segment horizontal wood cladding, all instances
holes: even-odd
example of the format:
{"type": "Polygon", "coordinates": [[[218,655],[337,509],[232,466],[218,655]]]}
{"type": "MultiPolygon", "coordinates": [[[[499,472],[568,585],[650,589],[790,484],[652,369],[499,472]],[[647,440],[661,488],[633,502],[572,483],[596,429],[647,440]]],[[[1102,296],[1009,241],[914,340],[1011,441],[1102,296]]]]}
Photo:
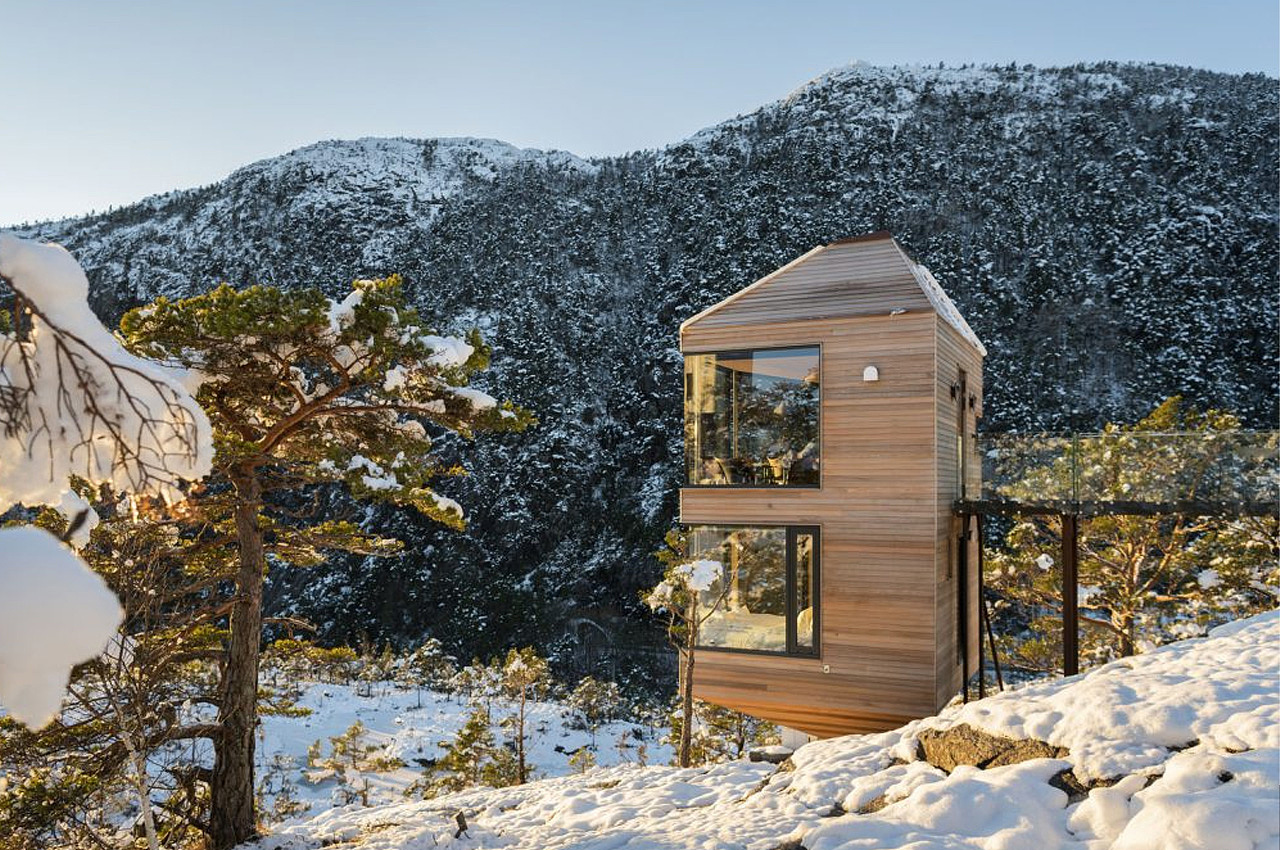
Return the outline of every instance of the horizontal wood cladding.
{"type": "Polygon", "coordinates": [[[710,328],[775,322],[779,320],[853,316],[886,313],[894,310],[931,311],[931,306],[914,275],[911,262],[890,237],[883,240],[829,245],[807,255],[692,320],[686,328],[710,328]]]}
{"type": "Polygon", "coordinates": [[[971,538],[967,545],[969,567],[966,587],[960,588],[958,572],[960,537],[965,528],[953,514],[953,503],[961,494],[958,443],[959,407],[963,405],[966,446],[969,456],[965,478],[968,493],[980,492],[982,459],[976,453],[975,437],[982,398],[982,359],[978,352],[946,322],[938,319],[937,335],[937,491],[938,537],[937,541],[938,589],[936,596],[937,654],[937,697],[940,704],[962,689],[966,658],[970,674],[978,672],[978,644],[981,639],[979,616],[978,542],[975,528],[970,527],[971,538]],[[959,604],[957,594],[964,594],[966,615],[964,655],[960,649],[959,604]],[[951,388],[958,380],[961,369],[966,377],[966,397],[952,399],[951,388]],[[971,407],[967,396],[974,397],[971,407]]]}
{"type": "Polygon", "coordinates": [[[815,662],[803,659],[776,659],[703,650],[697,654],[694,668],[695,692],[702,698],[820,736],[889,729],[934,710],[932,690],[898,668],[883,676],[869,672],[855,677],[836,673],[839,662],[815,662]],[[823,674],[822,663],[828,663],[833,673],[823,674]]]}
{"type": "Polygon", "coordinates": [[[820,525],[821,529],[821,658],[816,660],[709,651],[700,651],[695,668],[695,693],[702,698],[819,735],[890,728],[936,709],[934,604],[937,507],[935,408],[935,318],[930,312],[797,322],[774,322],[728,329],[688,327],[681,340],[685,352],[816,344],[821,345],[821,488],[683,488],[680,515],[686,524],[820,525]],[[880,381],[863,382],[863,368],[876,365],[880,381]]]}
{"type": "MultiPolygon", "coordinates": [[[[820,488],[682,488],[681,522],[693,524],[821,526],[821,657],[799,658],[705,650],[697,654],[694,681],[698,697],[821,736],[888,729],[936,711],[960,688],[957,593],[968,592],[970,609],[976,610],[976,553],[969,587],[961,591],[956,574],[956,535],[950,508],[958,490],[956,451],[957,402],[949,397],[958,367],[966,370],[977,413],[981,405],[981,359],[976,350],[934,312],[897,244],[887,239],[819,249],[685,324],[681,331],[681,351],[691,353],[812,345],[821,345],[820,488]],[[877,367],[878,381],[863,381],[866,366],[877,367]]],[[[976,664],[976,616],[969,629],[971,665],[976,664]]],[[[976,485],[981,463],[974,457],[969,481],[976,485]]]]}

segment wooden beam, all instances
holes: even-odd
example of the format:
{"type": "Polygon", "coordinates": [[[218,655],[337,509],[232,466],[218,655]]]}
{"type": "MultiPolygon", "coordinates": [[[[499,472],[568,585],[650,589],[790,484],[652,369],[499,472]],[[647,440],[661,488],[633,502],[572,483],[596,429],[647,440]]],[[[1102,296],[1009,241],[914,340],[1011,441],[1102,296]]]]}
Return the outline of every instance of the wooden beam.
{"type": "Polygon", "coordinates": [[[967,703],[969,698],[971,671],[969,665],[968,642],[968,585],[969,563],[969,515],[965,514],[961,516],[961,526],[957,541],[957,586],[956,590],[958,626],[958,639],[962,668],[962,702],[967,703]]]}
{"type": "MultiPolygon", "coordinates": [[[[985,677],[985,656],[983,640],[983,628],[987,623],[983,590],[984,590],[983,528],[981,515],[976,516],[977,527],[976,531],[978,556],[976,566],[977,578],[978,630],[978,646],[977,665],[979,676],[978,687],[979,699],[986,698],[985,677]]],[[[966,515],[966,524],[969,516],[966,515]]]]}

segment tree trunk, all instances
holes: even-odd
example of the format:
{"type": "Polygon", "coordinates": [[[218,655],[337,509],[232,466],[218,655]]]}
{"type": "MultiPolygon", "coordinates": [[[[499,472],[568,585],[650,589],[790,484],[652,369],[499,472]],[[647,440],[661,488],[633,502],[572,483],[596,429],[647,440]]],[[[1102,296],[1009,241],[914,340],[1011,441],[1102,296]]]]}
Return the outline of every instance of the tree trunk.
{"type": "MultiPolygon", "coordinates": [[[[1120,626],[1121,630],[1121,655],[1126,657],[1135,655],[1136,619],[1136,607],[1129,607],[1122,614],[1120,626]]],[[[1130,606],[1134,606],[1134,601],[1138,592],[1142,559],[1142,554],[1135,554],[1131,558],[1126,574],[1126,597],[1130,606]]]]}
{"type": "Polygon", "coordinates": [[[1128,612],[1124,615],[1123,622],[1123,631],[1121,641],[1121,653],[1124,657],[1136,655],[1136,616],[1134,612],[1128,612]]]}
{"type": "Polygon", "coordinates": [[[525,721],[526,699],[526,690],[522,686],[520,697],[517,736],[518,758],[518,784],[523,785],[528,781],[527,776],[525,745],[525,721]]]}
{"type": "Polygon", "coordinates": [[[215,756],[211,787],[210,835],[213,850],[228,850],[256,836],[254,765],[258,674],[262,624],[262,597],[266,563],[262,531],[258,522],[261,498],[260,484],[251,470],[234,479],[237,501],[234,514],[240,563],[236,581],[236,597],[230,619],[230,636],[225,667],[222,674],[219,720],[221,732],[214,742],[215,756]]]}
{"type": "Polygon", "coordinates": [[[698,622],[697,617],[697,604],[690,606],[691,615],[689,619],[684,654],[684,675],[681,684],[682,713],[681,730],[678,754],[678,762],[681,768],[690,767],[693,720],[693,691],[694,651],[697,639],[698,622]]]}

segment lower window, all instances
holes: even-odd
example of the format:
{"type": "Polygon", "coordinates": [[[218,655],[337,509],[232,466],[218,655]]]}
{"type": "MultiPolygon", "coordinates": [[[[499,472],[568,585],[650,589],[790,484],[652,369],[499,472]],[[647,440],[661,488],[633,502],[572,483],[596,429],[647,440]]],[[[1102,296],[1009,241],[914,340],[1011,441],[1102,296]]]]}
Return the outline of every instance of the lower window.
{"type": "Polygon", "coordinates": [[[699,647],[801,655],[817,655],[819,630],[818,609],[819,529],[812,527],[693,526],[688,529],[690,560],[710,560],[720,563],[719,576],[700,597],[703,618],[699,630],[699,647]]]}

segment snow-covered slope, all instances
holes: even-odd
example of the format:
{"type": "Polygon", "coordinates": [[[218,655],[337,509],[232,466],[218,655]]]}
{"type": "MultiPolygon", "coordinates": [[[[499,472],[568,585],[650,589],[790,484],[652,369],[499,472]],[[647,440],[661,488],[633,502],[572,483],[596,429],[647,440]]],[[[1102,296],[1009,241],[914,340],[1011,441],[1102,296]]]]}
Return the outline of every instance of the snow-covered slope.
{"type": "MultiPolygon", "coordinates": [[[[465,699],[426,690],[404,690],[384,681],[360,686],[313,682],[303,686],[296,705],[311,712],[304,716],[264,716],[259,747],[259,774],[272,773],[263,784],[267,808],[271,808],[288,784],[287,795],[314,815],[357,790],[373,805],[402,801],[406,790],[424,775],[422,765],[437,760],[465,723],[470,709],[465,699]],[[365,730],[353,744],[364,752],[357,765],[347,765],[341,778],[332,769],[307,765],[308,748],[319,742],[323,761],[332,758],[331,739],[347,732],[357,722],[365,730]],[[390,769],[376,765],[391,759],[404,764],[390,769]]],[[[571,712],[559,703],[532,701],[527,708],[527,759],[533,777],[557,777],[573,772],[569,759],[575,751],[594,743],[597,764],[608,765],[641,760],[664,762],[671,758],[671,749],[659,740],[660,732],[644,723],[612,722],[602,724],[594,734],[571,721],[571,712]]],[[[506,736],[500,720],[515,709],[500,697],[494,700],[492,732],[498,742],[506,736]]]]}
{"type": "Polygon", "coordinates": [[[1273,612],[1073,678],[1040,684],[956,708],[892,732],[827,740],[802,747],[784,767],[742,762],[695,769],[620,766],[514,788],[470,791],[422,802],[336,809],[284,827],[254,845],[255,850],[337,847],[355,850],[416,850],[429,847],[488,848],[577,848],[581,850],[716,848],[847,850],[876,848],[1022,850],[1073,848],[1132,850],[1274,850],[1280,843],[1280,617],[1273,612]],[[949,773],[921,759],[920,737],[966,725],[1009,738],[1042,740],[1067,752],[996,767],[955,766],[949,773]],[[456,815],[462,812],[468,829],[459,835],[456,815]]]}
{"type": "Polygon", "coordinates": [[[110,313],[114,302],[145,301],[160,295],[183,296],[209,287],[223,277],[243,284],[243,268],[257,269],[252,282],[294,285],[274,272],[280,259],[299,251],[311,236],[331,230],[344,243],[358,245],[359,254],[345,259],[350,268],[388,268],[426,236],[443,206],[450,200],[491,184],[499,175],[528,166],[590,175],[596,167],[568,153],[519,148],[498,140],[463,137],[431,139],[373,138],[322,141],[239,169],[216,185],[151,197],[119,211],[35,229],[73,247],[77,257],[94,258],[94,279],[109,282],[112,297],[105,304],[101,290],[95,302],[110,313]],[[171,267],[175,254],[203,268],[199,282],[171,267]],[[219,256],[234,252],[249,263],[226,268],[219,256]]]}

